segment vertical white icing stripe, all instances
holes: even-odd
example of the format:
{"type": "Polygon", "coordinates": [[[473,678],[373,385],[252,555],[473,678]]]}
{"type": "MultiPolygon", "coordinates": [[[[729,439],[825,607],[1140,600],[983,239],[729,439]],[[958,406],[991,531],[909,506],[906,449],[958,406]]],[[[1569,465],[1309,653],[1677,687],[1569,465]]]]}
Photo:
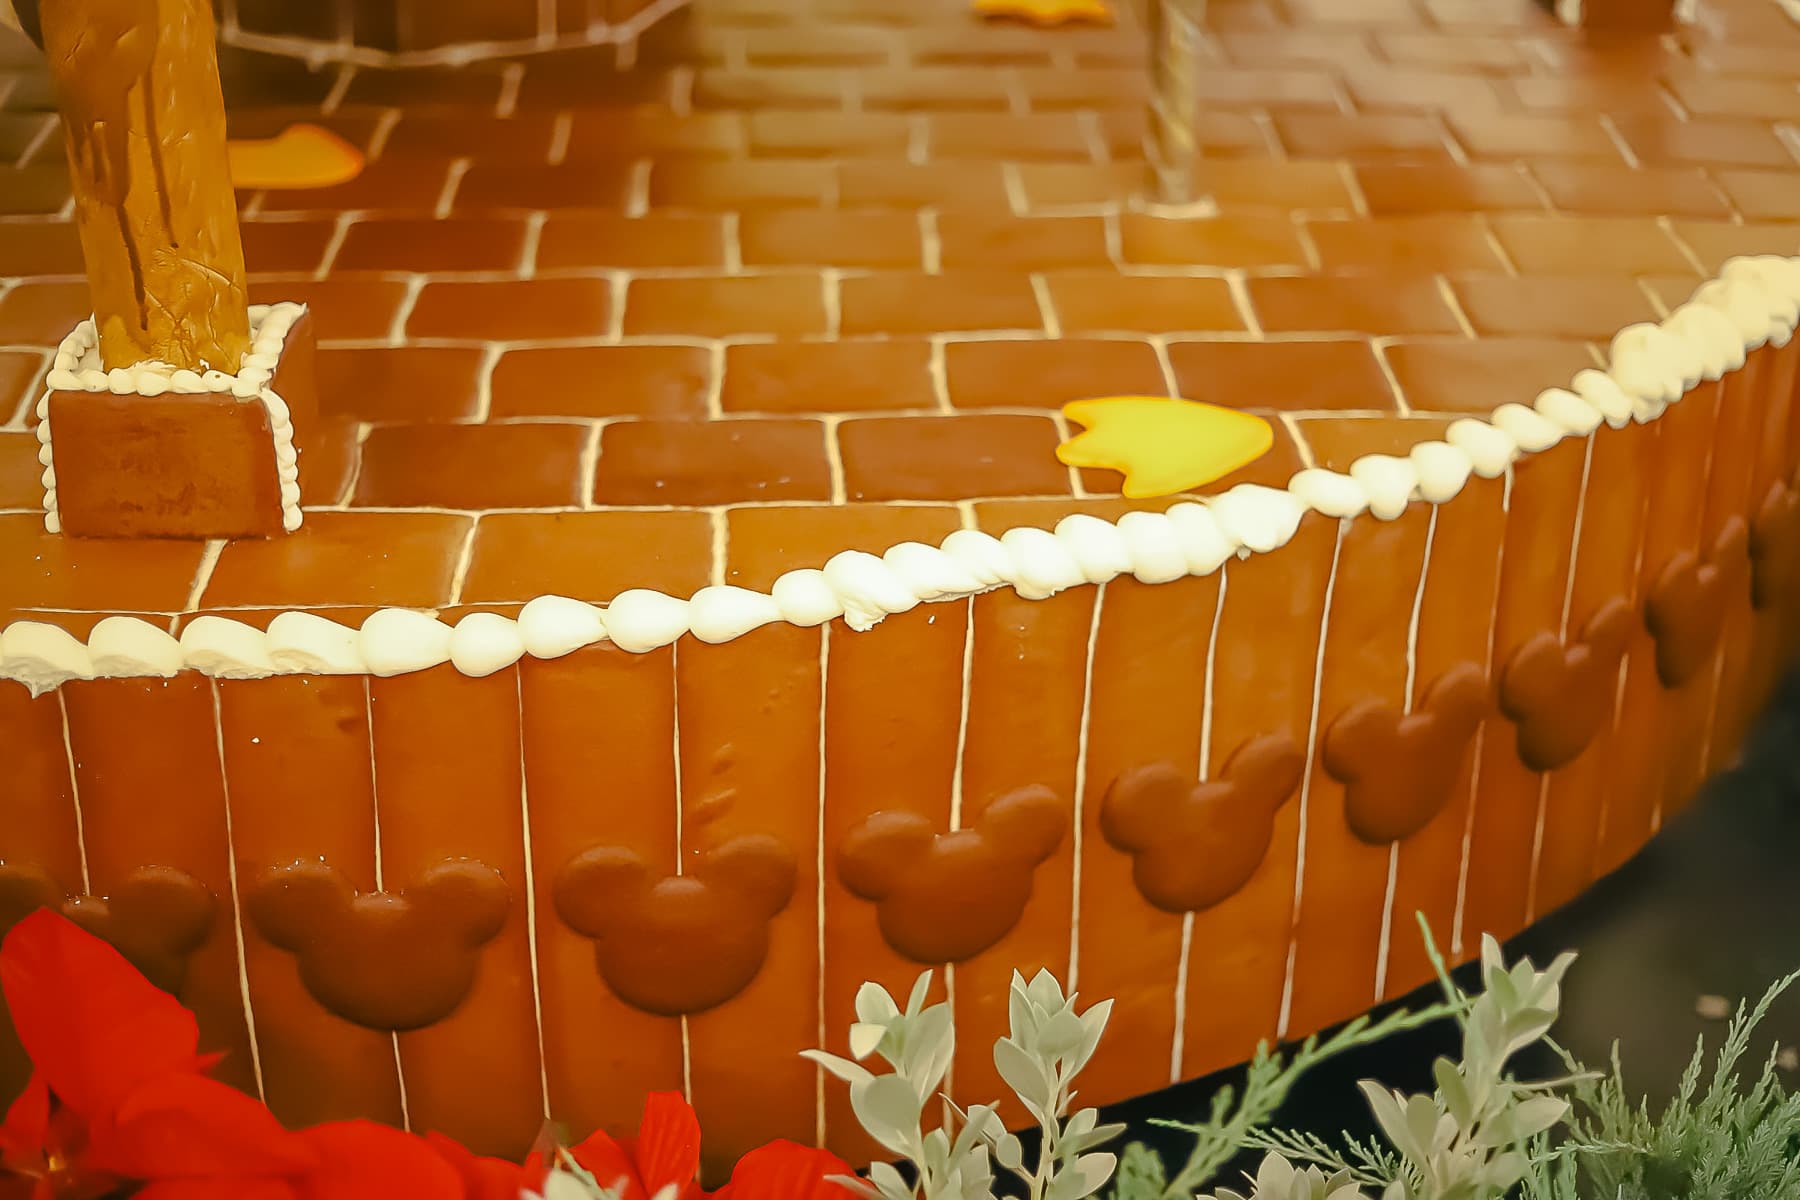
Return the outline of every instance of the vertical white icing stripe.
{"type": "Polygon", "coordinates": [[[1066,992],[1073,993],[1078,986],[1078,979],[1082,890],[1081,882],[1085,835],[1083,826],[1086,801],[1086,781],[1092,708],[1095,653],[1100,632],[1106,595],[1106,584],[1099,584],[1096,589],[1090,627],[1085,649],[1082,702],[1078,731],[1072,800],[1072,843],[1073,851],[1070,947],[1066,992]]]}
{"type": "Polygon", "coordinates": [[[552,1120],[545,1049],[541,972],[538,947],[538,920],[532,828],[525,738],[526,718],[522,673],[514,670],[514,679],[519,741],[519,786],[526,921],[535,1035],[540,1067],[540,1086],[543,1116],[546,1121],[552,1120]]]}
{"type": "MultiPolygon", "coordinates": [[[[1197,778],[1203,781],[1209,776],[1217,642],[1227,596],[1229,568],[1222,565],[1219,570],[1219,579],[1214,614],[1209,631],[1203,681],[1202,712],[1197,778]]],[[[1194,926],[1194,913],[1183,913],[1181,942],[1176,975],[1174,1001],[1175,1008],[1170,1066],[1170,1084],[1180,1082],[1185,1048],[1185,1023],[1194,926]]]]}
{"type": "Polygon", "coordinates": [[[1300,789],[1294,884],[1285,972],[1276,1037],[1285,1037],[1291,1017],[1297,944],[1295,933],[1303,900],[1306,850],[1312,778],[1317,744],[1323,673],[1337,577],[1342,548],[1349,526],[1349,518],[1339,520],[1329,571],[1325,585],[1306,738],[1305,766],[1300,789]]]}
{"type": "Polygon", "coordinates": [[[253,1074],[258,1098],[266,1101],[266,1090],[260,1054],[260,1044],[247,970],[242,908],[237,870],[230,785],[225,748],[220,687],[215,678],[210,684],[217,762],[223,800],[229,886],[240,998],[245,1021],[253,1074]]]}

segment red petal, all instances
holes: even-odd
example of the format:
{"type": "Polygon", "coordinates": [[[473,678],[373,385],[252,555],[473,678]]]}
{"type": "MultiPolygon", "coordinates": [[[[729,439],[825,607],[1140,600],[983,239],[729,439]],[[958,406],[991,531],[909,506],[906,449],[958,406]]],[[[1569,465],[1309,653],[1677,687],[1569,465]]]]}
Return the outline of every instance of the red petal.
{"type": "Polygon", "coordinates": [[[643,1200],[646,1192],[635,1162],[625,1148],[603,1131],[597,1130],[585,1140],[568,1151],[575,1161],[592,1175],[603,1190],[620,1192],[618,1200],[643,1200]]]}
{"type": "Polygon", "coordinates": [[[87,1158],[89,1165],[134,1180],[205,1178],[251,1179],[290,1175],[309,1168],[316,1158],[295,1135],[283,1129],[262,1103],[219,1081],[191,1075],[166,1075],[136,1090],[118,1109],[116,1121],[96,1128],[87,1158]]]}
{"type": "Polygon", "coordinates": [[[633,1153],[643,1185],[652,1196],[671,1183],[684,1189],[695,1180],[699,1169],[701,1132],[696,1113],[679,1092],[655,1092],[648,1097],[633,1153]]]}
{"type": "Polygon", "coordinates": [[[0,1127],[0,1166],[38,1160],[45,1151],[49,1135],[51,1103],[49,1090],[41,1073],[33,1072],[25,1090],[9,1108],[0,1127]]]}
{"type": "Polygon", "coordinates": [[[318,1166],[303,1176],[297,1193],[301,1200],[460,1200],[465,1195],[459,1173],[423,1139],[391,1127],[363,1120],[329,1123],[300,1132],[299,1137],[318,1157],[318,1166]]]}
{"type": "Polygon", "coordinates": [[[58,914],[40,909],[15,926],[0,945],[0,986],[20,1041],[53,1093],[69,1107],[92,1119],[106,1116],[135,1088],[156,1076],[184,1068],[194,1059],[198,1040],[195,1018],[173,998],[148,983],[117,951],[58,914]]]}
{"type": "Polygon", "coordinates": [[[749,1153],[735,1166],[729,1186],[716,1194],[715,1200],[840,1200],[849,1193],[842,1184],[831,1182],[832,1176],[849,1176],[854,1174],[846,1163],[830,1152],[785,1141],[776,1141],[749,1153]]]}
{"type": "Polygon", "coordinates": [[[296,1200],[297,1194],[292,1184],[284,1179],[213,1178],[209,1179],[177,1179],[156,1181],[131,1194],[135,1200],[296,1200]]]}
{"type": "Polygon", "coordinates": [[[526,1186],[526,1168],[500,1159],[477,1156],[455,1141],[437,1132],[428,1132],[424,1140],[461,1178],[465,1200],[518,1200],[526,1186]]]}

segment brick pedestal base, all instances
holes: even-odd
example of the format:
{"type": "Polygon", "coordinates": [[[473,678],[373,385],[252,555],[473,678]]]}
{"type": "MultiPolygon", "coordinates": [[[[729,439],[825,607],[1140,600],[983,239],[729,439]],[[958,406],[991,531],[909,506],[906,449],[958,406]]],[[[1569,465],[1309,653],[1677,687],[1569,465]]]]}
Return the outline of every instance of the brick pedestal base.
{"type": "Polygon", "coordinates": [[[151,364],[108,372],[99,371],[92,321],[81,324],[60,347],[39,411],[47,527],[70,535],[124,538],[160,537],[205,539],[280,535],[300,524],[298,459],[317,417],[313,331],[307,310],[297,305],[279,305],[252,310],[253,348],[237,376],[170,370],[151,364]]]}

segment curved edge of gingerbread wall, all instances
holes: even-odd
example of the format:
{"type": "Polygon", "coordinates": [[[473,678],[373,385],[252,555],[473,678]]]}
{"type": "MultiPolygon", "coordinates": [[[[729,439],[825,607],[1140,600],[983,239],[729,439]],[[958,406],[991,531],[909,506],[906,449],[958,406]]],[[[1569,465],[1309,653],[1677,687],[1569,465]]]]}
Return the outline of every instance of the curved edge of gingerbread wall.
{"type": "Polygon", "coordinates": [[[291,14],[264,3],[248,15],[236,0],[218,0],[219,39],[229,46],[323,63],[382,68],[454,66],[535,54],[630,42],[652,26],[687,5],[688,0],[599,0],[596,5],[514,5],[510,20],[486,21],[458,39],[454,27],[439,24],[450,32],[443,44],[405,45],[407,21],[395,12],[400,0],[392,0],[389,11],[369,23],[366,11],[380,6],[316,0],[310,28],[294,29],[291,14]],[[268,18],[282,22],[274,30],[254,27],[268,18]],[[368,34],[358,28],[365,23],[375,26],[368,34]]]}
{"type": "Polygon", "coordinates": [[[74,679],[171,677],[186,669],[226,680],[300,674],[395,676],[449,664],[474,679],[503,670],[525,657],[553,659],[604,641],[635,654],[657,650],[687,635],[717,645],[777,622],[808,629],[839,618],[859,633],[922,604],[953,602],[1001,588],[1033,601],[1127,575],[1149,584],[1210,575],[1229,560],[1272,553],[1289,544],[1308,512],[1339,519],[1396,520],[1415,500],[1442,506],[1475,480],[1508,477],[1517,464],[1606,425],[1614,429],[1657,421],[1700,383],[1722,379],[1762,345],[1785,346],[1800,323],[1800,257],[1760,256],[1734,259],[1662,322],[1631,325],[1613,337],[1607,370],[1583,369],[1566,388],[1548,388],[1531,404],[1504,404],[1485,419],[1467,416],[1449,425],[1444,440],[1421,441],[1405,456],[1365,455],[1345,473],[1307,467],[1282,489],[1244,483],[1218,496],[1176,503],[1165,512],[1130,512],[1113,522],[1082,513],[1065,517],[1052,531],[1022,526],[997,537],[974,529],[957,530],[937,546],[905,542],[880,555],[844,550],[820,567],[789,570],[765,593],[728,585],[709,586],[684,599],[648,589],[627,589],[603,607],[568,597],[542,596],[526,603],[516,619],[477,612],[450,626],[428,612],[392,608],[375,612],[356,630],[306,611],[283,611],[263,630],[225,617],[203,616],[187,621],[179,638],[137,617],[109,617],[84,642],[51,623],[22,621],[0,630],[0,679],[16,680],[36,695],[74,679]]]}

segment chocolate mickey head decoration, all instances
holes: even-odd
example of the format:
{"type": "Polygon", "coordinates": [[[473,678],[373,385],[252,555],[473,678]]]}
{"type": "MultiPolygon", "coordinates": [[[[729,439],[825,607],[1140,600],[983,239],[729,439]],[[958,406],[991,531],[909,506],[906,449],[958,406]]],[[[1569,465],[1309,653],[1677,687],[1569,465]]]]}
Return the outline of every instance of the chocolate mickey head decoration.
{"type": "Polygon", "coordinates": [[[1032,893],[1034,870],[1058,848],[1069,826],[1064,804],[1051,788],[1035,784],[1003,795],[988,804],[969,828],[939,834],[929,820],[915,813],[886,811],[871,814],[845,837],[838,854],[839,878],[850,893],[876,904],[882,935],[897,952],[919,963],[932,964],[963,962],[998,942],[1017,924],[1032,893]]]}
{"type": "Polygon", "coordinates": [[[38,908],[53,908],[90,933],[112,945],[155,986],[174,993],[181,990],[190,956],[207,940],[214,927],[216,900],[210,890],[194,877],[178,869],[149,865],[134,869],[103,896],[69,895],[44,869],[26,864],[0,864],[0,932],[9,928],[38,908]]]}
{"type": "Polygon", "coordinates": [[[1676,688],[1691,680],[1713,656],[1731,599],[1741,590],[1749,559],[1749,533],[1742,517],[1733,516],[1723,525],[1705,561],[1689,551],[1670,559],[1651,588],[1645,604],[1645,624],[1655,640],[1658,675],[1665,687],[1676,688]]]}
{"type": "Polygon", "coordinates": [[[1459,663],[1432,682],[1414,712],[1404,715],[1378,701],[1366,700],[1346,709],[1325,732],[1320,755],[1326,772],[1345,785],[1345,818],[1352,833],[1362,841],[1377,845],[1399,842],[1424,828],[1448,803],[1470,743],[1490,705],[1486,674],[1477,663],[1459,663]]]}
{"type": "Polygon", "coordinates": [[[1157,908],[1173,913],[1200,911],[1217,904],[1243,888],[1262,863],[1272,839],[1275,815],[1300,785],[1306,759],[1289,736],[1264,735],[1245,742],[1228,758],[1218,779],[1199,783],[1167,762],[1127,770],[1113,781],[1102,801],[1100,828],[1110,845],[1133,856],[1133,878],[1144,897],[1157,908]]]}
{"type": "Polygon", "coordinates": [[[1800,579],[1800,489],[1785,481],[1775,481],[1767,492],[1751,526],[1749,545],[1752,567],[1752,601],[1758,611],[1773,607],[1784,598],[1793,596],[1800,579]]]}
{"type": "Polygon", "coordinates": [[[696,856],[690,872],[677,876],[653,871],[631,849],[609,846],[591,848],[565,864],[554,885],[554,903],[564,923],[593,940],[597,968],[608,987],[624,1002],[649,1013],[670,1016],[698,1013],[725,1003],[748,986],[760,971],[769,948],[768,922],[790,903],[797,880],[793,853],[780,841],[764,834],[736,837],[696,856]]]}
{"type": "Polygon", "coordinates": [[[275,945],[294,954],[305,988],[328,1010],[355,1024],[387,1032],[424,1028],[452,1014],[472,989],[482,948],[503,929],[510,906],[510,891],[500,873],[472,860],[447,860],[426,870],[402,891],[358,893],[337,869],[316,861],[269,868],[251,887],[245,897],[245,912],[258,931],[275,945]]]}
{"type": "Polygon", "coordinates": [[[1545,630],[1530,638],[1514,652],[1500,676],[1499,699],[1501,711],[1515,723],[1517,751],[1522,762],[1533,771],[1550,771],[1576,759],[1612,717],[1618,668],[1630,635],[1632,608],[1623,598],[1615,598],[1592,615],[1575,642],[1565,647],[1555,634],[1545,630]]]}

